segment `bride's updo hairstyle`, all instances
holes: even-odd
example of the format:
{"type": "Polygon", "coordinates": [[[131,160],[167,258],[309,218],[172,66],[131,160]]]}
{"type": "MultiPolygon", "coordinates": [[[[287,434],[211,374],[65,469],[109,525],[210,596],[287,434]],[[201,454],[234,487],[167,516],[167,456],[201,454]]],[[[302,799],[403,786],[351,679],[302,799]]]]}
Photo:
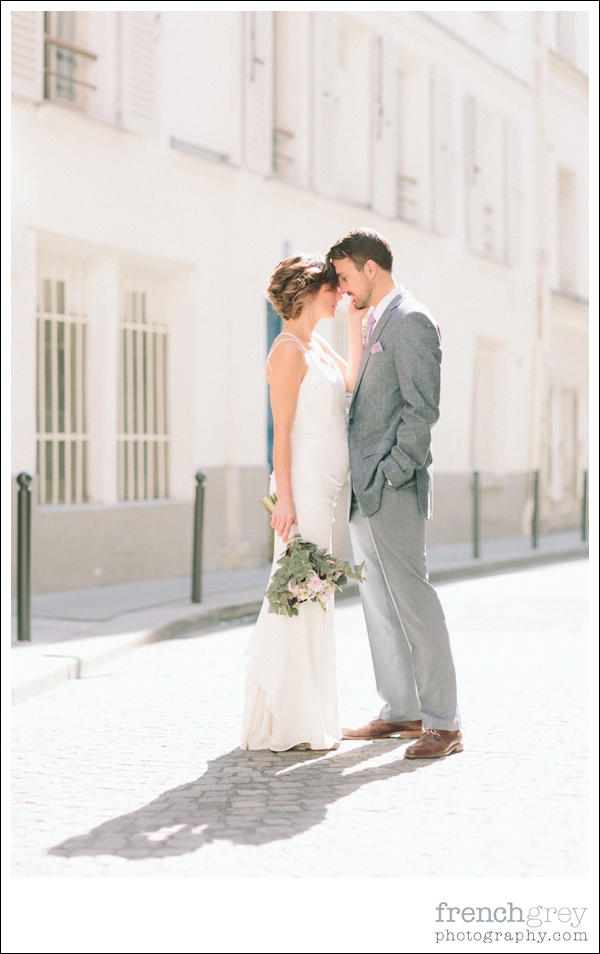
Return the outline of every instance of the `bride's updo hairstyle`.
{"type": "Polygon", "coordinates": [[[320,255],[307,255],[299,253],[280,262],[271,276],[266,294],[276,312],[286,321],[292,320],[297,317],[306,300],[313,297],[324,284],[335,289],[339,283],[333,264],[320,255]]]}

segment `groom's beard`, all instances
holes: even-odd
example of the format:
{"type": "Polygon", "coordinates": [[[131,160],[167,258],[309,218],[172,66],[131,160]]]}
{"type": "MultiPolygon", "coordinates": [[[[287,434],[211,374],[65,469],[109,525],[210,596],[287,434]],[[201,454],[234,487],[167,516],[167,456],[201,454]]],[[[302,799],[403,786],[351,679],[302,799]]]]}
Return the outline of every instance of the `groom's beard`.
{"type": "Polygon", "coordinates": [[[355,296],[355,308],[359,311],[369,307],[371,303],[372,298],[374,289],[374,284],[369,284],[365,290],[360,297],[355,296]]]}

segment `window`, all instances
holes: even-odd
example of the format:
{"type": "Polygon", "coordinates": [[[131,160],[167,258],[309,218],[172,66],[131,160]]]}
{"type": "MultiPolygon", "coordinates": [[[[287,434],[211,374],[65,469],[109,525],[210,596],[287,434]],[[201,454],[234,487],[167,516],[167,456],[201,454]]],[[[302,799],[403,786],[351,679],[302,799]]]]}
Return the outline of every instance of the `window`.
{"type": "MultiPolygon", "coordinates": [[[[437,123],[427,123],[423,114],[424,107],[430,101],[429,70],[422,63],[412,58],[407,50],[403,49],[399,53],[395,68],[394,124],[395,146],[395,216],[405,222],[425,228],[431,224],[429,215],[432,172],[437,171],[437,160],[430,164],[427,160],[433,151],[432,134],[436,142],[437,123]]],[[[453,188],[450,174],[447,189],[453,188]]]]}
{"type": "Polygon", "coordinates": [[[339,66],[344,64],[340,46],[340,26],[338,13],[313,11],[311,15],[312,51],[311,67],[312,81],[312,127],[311,138],[312,144],[311,167],[312,186],[316,191],[326,195],[337,195],[340,188],[337,172],[338,134],[341,130],[340,100],[338,80],[339,66]]]}
{"type": "Polygon", "coordinates": [[[431,71],[430,81],[431,115],[431,203],[432,211],[431,220],[434,230],[440,234],[448,234],[452,231],[454,215],[454,155],[453,132],[453,112],[454,100],[452,75],[448,69],[436,63],[431,71]]]}
{"type": "Polygon", "coordinates": [[[43,66],[43,18],[41,12],[11,12],[11,89],[12,93],[37,101],[41,98],[42,92],[43,66]]]}
{"type": "Polygon", "coordinates": [[[85,35],[85,14],[77,12],[44,12],[44,98],[85,110],[87,90],[96,88],[87,81],[87,71],[90,61],[96,60],[96,55],[84,49],[85,35]]]}
{"type": "Polygon", "coordinates": [[[398,139],[398,51],[396,45],[389,36],[378,35],[372,39],[371,48],[373,58],[372,73],[373,78],[371,102],[372,133],[371,144],[371,206],[374,211],[387,217],[397,216],[396,185],[398,169],[397,153],[398,139]]]}
{"type": "Polygon", "coordinates": [[[244,14],[245,32],[245,67],[244,88],[245,144],[246,162],[249,168],[267,175],[271,174],[273,166],[272,150],[273,146],[273,12],[252,11],[244,14]]]}
{"type": "MultiPolygon", "coordinates": [[[[374,108],[372,75],[373,63],[372,37],[367,29],[359,22],[344,16],[341,21],[339,36],[338,102],[337,133],[338,160],[335,175],[337,196],[345,201],[365,206],[371,203],[371,159],[372,149],[368,144],[374,130],[373,117],[374,108]]],[[[330,58],[333,66],[333,51],[324,50],[323,55],[330,58]]],[[[332,114],[336,111],[335,100],[330,103],[332,114]]]]}
{"type": "Polygon", "coordinates": [[[503,118],[500,113],[490,107],[486,107],[484,111],[483,152],[483,253],[490,258],[501,261],[504,257],[504,228],[503,207],[505,203],[504,168],[504,127],[503,118]]]}
{"type": "Polygon", "coordinates": [[[407,154],[407,135],[408,125],[406,113],[407,81],[405,75],[400,71],[397,75],[398,86],[397,95],[398,113],[397,128],[398,134],[397,157],[396,196],[396,214],[399,219],[417,225],[419,215],[418,198],[418,179],[408,173],[409,161],[407,154]]]}
{"type": "Polygon", "coordinates": [[[87,501],[87,454],[88,448],[86,414],[86,367],[87,325],[83,304],[84,276],[82,269],[70,262],[48,259],[40,261],[40,277],[38,286],[37,331],[37,397],[36,401],[37,465],[40,504],[79,504],[87,501]]]}
{"type": "Polygon", "coordinates": [[[119,480],[119,498],[124,501],[166,498],[169,494],[169,449],[167,396],[168,392],[168,336],[166,324],[161,323],[161,302],[160,285],[150,277],[128,273],[124,277],[122,295],[122,317],[120,334],[119,419],[118,452],[119,480]]]}
{"type": "MultiPolygon", "coordinates": [[[[465,101],[465,153],[466,221],[467,240],[473,251],[496,261],[505,261],[507,253],[505,229],[506,225],[507,187],[505,179],[506,155],[506,120],[498,111],[482,103],[477,97],[469,95],[465,101]]],[[[518,196],[511,194],[511,216],[516,211],[517,219],[514,230],[516,235],[518,222],[518,196]]],[[[519,190],[513,181],[517,172],[511,172],[511,189],[519,190]]]]}
{"type": "Polygon", "coordinates": [[[273,161],[273,174],[279,178],[294,181],[295,150],[295,131],[291,128],[294,123],[294,95],[297,91],[299,77],[292,75],[294,38],[293,21],[294,14],[276,12],[274,21],[275,53],[274,72],[275,76],[274,89],[273,161]]]}

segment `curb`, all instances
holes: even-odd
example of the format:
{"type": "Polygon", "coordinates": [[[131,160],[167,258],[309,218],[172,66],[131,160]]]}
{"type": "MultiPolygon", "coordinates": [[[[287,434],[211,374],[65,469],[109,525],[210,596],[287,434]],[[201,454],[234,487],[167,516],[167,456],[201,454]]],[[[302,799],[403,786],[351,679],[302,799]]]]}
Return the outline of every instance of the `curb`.
{"type": "MultiPolygon", "coordinates": [[[[93,637],[104,642],[104,648],[94,647],[93,640],[85,639],[46,644],[48,651],[53,647],[64,649],[63,653],[43,652],[44,646],[40,645],[40,651],[34,654],[34,661],[43,672],[12,687],[11,704],[15,705],[54,688],[71,679],[83,678],[95,669],[145,645],[174,638],[199,630],[208,629],[222,623],[246,620],[253,623],[261,610],[262,598],[253,601],[201,611],[196,611],[155,628],[124,635],[93,637]],[[80,653],[68,653],[69,646],[76,650],[81,647],[80,653]]],[[[437,583],[479,577],[529,567],[586,558],[589,552],[587,546],[561,551],[533,552],[506,559],[472,560],[461,564],[438,568],[430,572],[430,582],[437,583]]],[[[341,595],[336,596],[336,603],[359,598],[358,583],[349,583],[341,595]]],[[[33,647],[26,645],[18,648],[19,653],[31,651],[33,647]]]]}
{"type": "Polygon", "coordinates": [[[492,575],[529,567],[538,566],[559,562],[567,562],[573,560],[589,558],[589,546],[583,546],[564,550],[548,551],[542,552],[533,550],[515,557],[485,559],[485,558],[474,559],[460,564],[449,565],[432,570],[429,575],[430,582],[435,583],[492,575]]]}

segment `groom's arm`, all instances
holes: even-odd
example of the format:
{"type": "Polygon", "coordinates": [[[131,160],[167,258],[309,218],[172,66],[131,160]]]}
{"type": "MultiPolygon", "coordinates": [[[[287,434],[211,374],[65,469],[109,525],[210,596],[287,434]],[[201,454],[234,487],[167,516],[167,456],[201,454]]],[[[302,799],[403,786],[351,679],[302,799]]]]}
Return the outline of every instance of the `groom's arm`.
{"type": "Polygon", "coordinates": [[[394,323],[393,332],[390,343],[403,403],[403,407],[396,437],[396,442],[388,456],[379,465],[388,481],[395,488],[399,488],[413,477],[416,470],[424,466],[431,446],[431,429],[439,417],[441,351],[438,331],[428,317],[418,312],[413,312],[394,323]]]}

